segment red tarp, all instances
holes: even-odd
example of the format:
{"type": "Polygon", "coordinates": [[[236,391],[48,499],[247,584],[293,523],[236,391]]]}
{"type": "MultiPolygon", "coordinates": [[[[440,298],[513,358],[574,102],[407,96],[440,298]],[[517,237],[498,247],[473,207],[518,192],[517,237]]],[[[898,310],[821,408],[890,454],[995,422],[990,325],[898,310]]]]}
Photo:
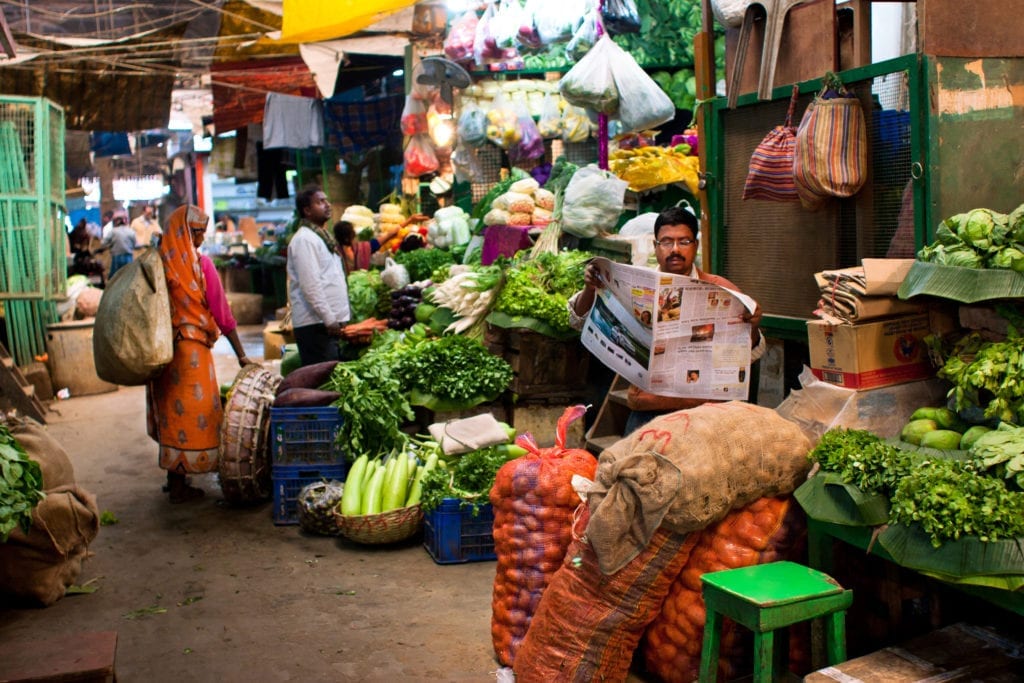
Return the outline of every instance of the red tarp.
{"type": "Polygon", "coordinates": [[[275,92],[297,96],[312,97],[319,96],[313,77],[301,57],[281,57],[239,62],[224,62],[211,65],[211,74],[214,105],[214,126],[218,133],[234,130],[251,123],[262,123],[264,108],[267,92],[275,92]]]}

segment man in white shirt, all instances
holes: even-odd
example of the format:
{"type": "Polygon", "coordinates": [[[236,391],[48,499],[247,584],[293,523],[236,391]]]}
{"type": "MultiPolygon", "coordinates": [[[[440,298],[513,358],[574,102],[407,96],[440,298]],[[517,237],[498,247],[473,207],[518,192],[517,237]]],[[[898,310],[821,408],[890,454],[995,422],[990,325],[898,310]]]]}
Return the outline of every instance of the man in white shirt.
{"type": "Polygon", "coordinates": [[[296,208],[301,221],[300,226],[289,242],[287,249],[287,276],[294,331],[302,366],[341,358],[338,340],[345,336],[343,329],[351,317],[346,280],[341,260],[335,248],[334,238],[324,227],[331,217],[331,206],[324,192],[315,186],[299,192],[296,197],[296,208]]]}
{"type": "Polygon", "coordinates": [[[135,233],[137,246],[135,256],[139,256],[146,247],[153,245],[154,236],[162,234],[162,230],[154,216],[154,207],[148,203],[143,206],[143,212],[131,221],[130,226],[135,233]]]}

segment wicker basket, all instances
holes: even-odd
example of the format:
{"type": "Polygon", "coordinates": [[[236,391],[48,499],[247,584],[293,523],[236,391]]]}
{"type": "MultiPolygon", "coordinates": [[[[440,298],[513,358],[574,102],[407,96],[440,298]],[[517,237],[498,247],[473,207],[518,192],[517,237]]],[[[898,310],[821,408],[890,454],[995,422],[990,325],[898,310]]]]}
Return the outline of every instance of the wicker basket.
{"type": "Polygon", "coordinates": [[[350,540],[365,544],[386,544],[405,540],[418,533],[422,525],[424,516],[419,504],[379,514],[354,516],[335,513],[335,519],[341,535],[350,540]]]}

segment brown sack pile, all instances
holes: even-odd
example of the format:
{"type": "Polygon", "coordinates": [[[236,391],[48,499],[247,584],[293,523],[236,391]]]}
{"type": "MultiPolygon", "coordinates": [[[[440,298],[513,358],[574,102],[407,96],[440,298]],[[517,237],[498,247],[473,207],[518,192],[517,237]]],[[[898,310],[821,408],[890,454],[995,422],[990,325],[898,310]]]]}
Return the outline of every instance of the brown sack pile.
{"type": "Polygon", "coordinates": [[[64,449],[41,425],[30,422],[11,428],[12,433],[31,458],[40,464],[46,496],[33,511],[32,525],[27,535],[17,528],[10,535],[6,543],[0,543],[0,592],[28,602],[49,606],[64,596],[66,589],[77,581],[90,544],[99,532],[99,511],[94,496],[75,484],[72,465],[64,449]]]}
{"type": "Polygon", "coordinates": [[[779,416],[774,410],[739,402],[709,404],[660,416],[604,451],[600,457],[594,486],[587,498],[591,518],[586,530],[602,571],[612,575],[643,550],[659,527],[682,534],[701,529],[725,516],[729,510],[746,505],[759,498],[789,494],[807,477],[809,441],[796,425],[779,416]]]}

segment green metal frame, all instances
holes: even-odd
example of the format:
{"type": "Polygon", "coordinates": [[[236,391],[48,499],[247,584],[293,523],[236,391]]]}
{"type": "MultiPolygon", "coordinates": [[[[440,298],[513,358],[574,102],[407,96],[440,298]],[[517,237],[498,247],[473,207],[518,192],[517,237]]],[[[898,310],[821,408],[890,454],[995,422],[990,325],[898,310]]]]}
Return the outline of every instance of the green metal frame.
{"type": "MultiPolygon", "coordinates": [[[[924,57],[912,54],[841,72],[839,76],[844,83],[853,83],[903,71],[907,74],[911,116],[911,147],[912,165],[921,172],[915,174],[914,193],[915,219],[915,249],[920,249],[931,238],[927,226],[934,224],[927,200],[927,180],[931,157],[928,140],[927,88],[924,57]]],[[[709,260],[712,272],[721,272],[724,264],[724,255],[720,246],[724,240],[724,196],[716,185],[718,178],[723,178],[726,143],[722,116],[729,110],[726,97],[716,97],[705,105],[712,108],[705,118],[707,129],[704,139],[709,141],[706,178],[708,207],[711,220],[709,228],[710,242],[709,260]]],[[[807,342],[806,319],[783,316],[765,315],[762,325],[767,337],[807,342]]],[[[797,83],[800,94],[818,93],[822,86],[822,78],[797,83]]],[[[792,93],[792,83],[774,88],[771,100],[789,99],[792,93]]],[[[759,104],[756,93],[747,93],[738,98],[737,107],[751,106],[759,104]]]]}

